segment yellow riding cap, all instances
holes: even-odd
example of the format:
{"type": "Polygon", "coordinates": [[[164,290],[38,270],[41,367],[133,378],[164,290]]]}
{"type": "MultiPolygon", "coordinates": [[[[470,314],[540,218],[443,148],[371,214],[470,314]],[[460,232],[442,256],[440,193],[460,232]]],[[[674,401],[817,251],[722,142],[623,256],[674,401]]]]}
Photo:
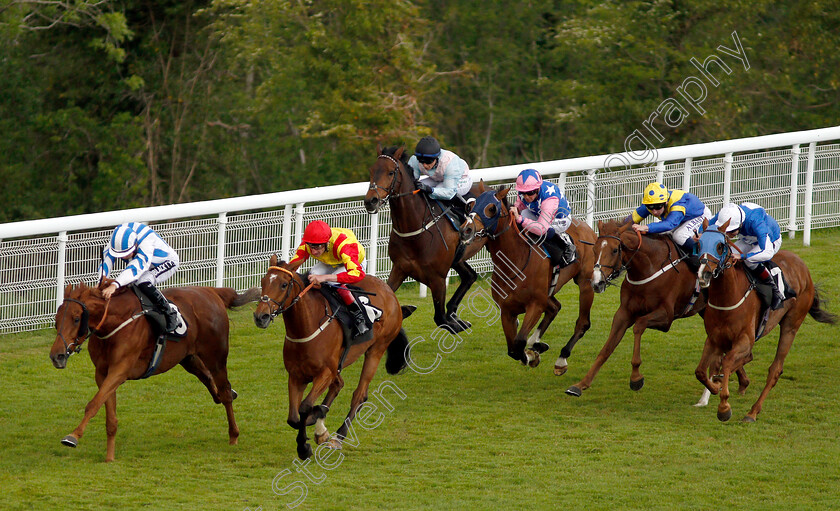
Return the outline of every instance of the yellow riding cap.
{"type": "Polygon", "coordinates": [[[668,190],[662,183],[656,182],[651,182],[644,190],[642,203],[645,205],[666,203],[668,200],[668,190]]]}

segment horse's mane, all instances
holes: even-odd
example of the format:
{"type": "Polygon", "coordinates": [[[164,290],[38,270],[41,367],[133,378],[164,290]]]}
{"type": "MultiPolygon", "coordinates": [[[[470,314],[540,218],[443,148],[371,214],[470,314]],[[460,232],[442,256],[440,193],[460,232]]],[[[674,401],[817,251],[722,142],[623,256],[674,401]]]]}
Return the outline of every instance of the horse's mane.
{"type": "MultiPolygon", "coordinates": [[[[403,145],[399,146],[389,146],[382,149],[382,154],[394,157],[397,150],[401,147],[406,147],[403,145]]],[[[407,166],[410,157],[407,151],[403,151],[403,152],[399,160],[405,166],[407,166]]]]}

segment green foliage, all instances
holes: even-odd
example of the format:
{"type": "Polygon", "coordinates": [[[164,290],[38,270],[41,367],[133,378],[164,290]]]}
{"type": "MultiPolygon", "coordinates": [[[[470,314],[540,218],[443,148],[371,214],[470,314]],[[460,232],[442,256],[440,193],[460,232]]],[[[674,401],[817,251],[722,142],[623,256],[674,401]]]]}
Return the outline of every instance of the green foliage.
{"type": "MultiPolygon", "coordinates": [[[[555,509],[559,508],[664,510],[683,509],[836,509],[840,505],[837,430],[840,424],[836,400],[840,387],[840,352],[837,348],[837,328],[805,319],[786,361],[784,374],[770,394],[756,424],[738,422],[758,396],[775,352],[778,329],[759,341],[746,369],[753,382],[744,397],[732,392],[733,420],[722,424],[715,418],[716,396],[706,408],[692,408],[702,390],[693,373],[701,354],[705,328],[699,316],[675,322],[669,333],[646,331],[641,348],[645,386],[637,393],[628,389],[633,332],[629,332],[582,398],[567,397],[562,391],[584,375],[606,338],[619,293],[614,287],[595,297],[591,329],[575,348],[567,375],[554,377],[551,364],[572,331],[577,312],[576,289],[568,284],[558,296],[564,306],[545,338],[551,346],[537,369],[526,368],[508,358],[498,318],[463,314],[474,326],[455,349],[445,354],[437,344],[450,340],[433,332],[431,298],[418,299],[416,285],[399,291],[400,302],[420,306],[405,323],[418,365],[428,366],[440,355],[439,367],[425,375],[408,370],[394,377],[379,369],[370,390],[389,380],[405,393],[405,400],[384,392],[394,410],[378,407],[384,418],[379,426],[368,430],[356,422],[357,447],[345,446],[339,466],[327,471],[312,461],[305,468],[320,482],[309,481],[296,463],[295,432],[287,426],[286,374],[282,360],[283,324],[279,319],[265,331],[253,326],[253,303],[231,313],[232,333],[228,371],[239,397],[233,404],[241,435],[237,446],[228,445],[224,410],[213,403],[203,385],[180,367],[146,380],[127,382],[118,389],[116,462],[105,464],[104,409],[91,421],[76,450],[61,446],[59,440],[75,428],[96,388],[93,367],[85,350],[70,359],[66,370],[54,370],[46,355],[55,338],[54,329],[0,337],[0,372],[4,377],[4,391],[0,397],[0,423],[6,442],[0,464],[4,509],[125,509],[280,510],[300,496],[296,490],[281,496],[271,489],[274,479],[288,470],[275,486],[278,491],[295,481],[305,483],[308,495],[296,510],[439,509],[555,509]]],[[[836,314],[840,280],[834,269],[840,230],[814,232],[811,248],[785,238],[784,246],[803,257],[836,314]]],[[[360,372],[359,361],[342,371],[345,386],[325,420],[332,433],[345,415],[360,372]]]]}
{"type": "Polygon", "coordinates": [[[652,142],[661,147],[836,125],[840,79],[840,15],[832,1],[754,0],[731,2],[652,0],[615,1],[575,0],[517,2],[464,0],[446,1],[325,0],[248,2],[241,0],[74,2],[17,0],[0,9],[0,91],[0,173],[13,189],[0,191],[4,204],[1,221],[225,197],[363,180],[377,143],[413,145],[421,135],[432,134],[476,168],[621,151],[627,138],[669,98],[682,99],[677,90],[687,78],[700,76],[690,60],[719,55],[731,71],[714,70],[721,84],[708,87],[702,114],[688,106],[683,121],[668,127],[659,116],[652,124],[662,135],[652,142]],[[69,182],[42,196],[19,188],[41,176],[64,177],[69,182]],[[733,31],[743,45],[750,67],[721,52],[720,47],[734,48],[733,31]],[[109,180],[115,190],[129,180],[128,193],[97,193],[103,185],[73,185],[109,180]]]}

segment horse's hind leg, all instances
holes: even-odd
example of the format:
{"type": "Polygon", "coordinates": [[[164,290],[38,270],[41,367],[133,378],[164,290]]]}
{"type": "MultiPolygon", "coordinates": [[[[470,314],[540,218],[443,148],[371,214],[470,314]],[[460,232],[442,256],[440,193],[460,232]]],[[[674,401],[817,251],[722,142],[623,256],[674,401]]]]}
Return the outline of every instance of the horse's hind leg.
{"type": "Polygon", "coordinates": [[[567,343],[562,349],[555,365],[555,374],[559,376],[565,373],[568,365],[567,360],[571,355],[572,350],[576,344],[585,334],[591,326],[590,315],[591,309],[594,299],[594,291],[591,286],[590,281],[580,278],[578,282],[579,292],[579,314],[575,325],[575,329],[572,336],[567,343]],[[562,367],[562,371],[558,372],[558,362],[562,367]]]}
{"type": "Polygon", "coordinates": [[[449,321],[455,323],[460,323],[464,330],[470,328],[471,324],[467,321],[460,319],[457,315],[457,310],[460,304],[467,292],[477,279],[478,274],[466,261],[453,265],[460,278],[460,283],[447,304],[446,309],[446,316],[449,321]]]}
{"type": "Polygon", "coordinates": [[[792,322],[782,322],[780,330],[781,331],[775,357],[768,370],[768,374],[766,384],[759,397],[743,420],[745,422],[754,422],[762,409],[763,402],[769,394],[770,390],[775,386],[783,371],[783,367],[784,361],[791,347],[796,334],[805,316],[803,315],[798,321],[792,322]]]}
{"type": "Polygon", "coordinates": [[[531,349],[539,353],[543,353],[549,350],[550,346],[542,340],[545,333],[557,315],[561,308],[560,302],[553,297],[549,297],[546,309],[544,312],[543,317],[536,329],[533,330],[526,343],[526,349],[531,349]]]}
{"type": "Polygon", "coordinates": [[[607,340],[584,378],[576,384],[569,387],[565,392],[570,395],[577,397],[581,396],[582,390],[588,389],[602,366],[609,358],[623,337],[626,331],[633,322],[626,309],[620,306],[613,319],[610,333],[607,340]]]}
{"type": "Polygon", "coordinates": [[[205,385],[214,401],[217,404],[221,403],[219,396],[219,392],[217,387],[210,372],[200,358],[193,355],[189,355],[180,362],[180,364],[185,370],[194,375],[205,385]]]}

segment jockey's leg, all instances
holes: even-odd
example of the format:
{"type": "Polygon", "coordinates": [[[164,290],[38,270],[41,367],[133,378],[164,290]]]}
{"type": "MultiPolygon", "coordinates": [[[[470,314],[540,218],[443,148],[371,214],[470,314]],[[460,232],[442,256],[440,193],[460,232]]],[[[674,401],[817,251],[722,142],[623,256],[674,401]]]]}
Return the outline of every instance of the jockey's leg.
{"type": "Polygon", "coordinates": [[[137,287],[149,298],[156,309],[164,315],[166,320],[165,333],[172,333],[178,326],[177,314],[171,307],[168,301],[160,291],[149,281],[137,282],[137,287]]]}
{"type": "Polygon", "coordinates": [[[782,307],[782,303],[786,300],[785,296],[781,291],[776,281],[764,263],[765,261],[769,261],[778,250],[781,244],[780,239],[774,243],[768,235],[765,241],[765,249],[757,254],[751,255],[750,259],[745,262],[745,266],[750,269],[754,276],[772,288],[773,292],[773,296],[770,308],[773,310],[777,310],[782,307]]]}
{"type": "Polygon", "coordinates": [[[576,260],[576,247],[574,241],[566,231],[572,222],[571,217],[566,217],[562,218],[556,218],[552,223],[552,229],[557,235],[558,240],[562,244],[563,252],[563,257],[566,267],[576,260]]]}
{"type": "Polygon", "coordinates": [[[343,284],[337,287],[337,293],[352,314],[354,319],[354,326],[353,337],[357,337],[366,333],[369,329],[365,321],[363,313],[360,306],[356,301],[348,288],[343,284]]]}

